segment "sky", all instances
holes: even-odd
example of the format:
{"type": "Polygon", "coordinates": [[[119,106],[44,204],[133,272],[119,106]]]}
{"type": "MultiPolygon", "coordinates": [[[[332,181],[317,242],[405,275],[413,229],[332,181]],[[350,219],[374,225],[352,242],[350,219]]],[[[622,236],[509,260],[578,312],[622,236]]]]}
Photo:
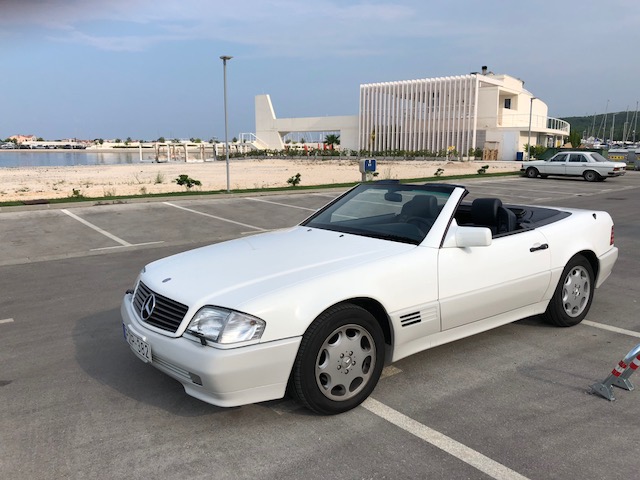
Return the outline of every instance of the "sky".
{"type": "Polygon", "coordinates": [[[636,0],[480,0],[232,0],[0,0],[0,139],[17,134],[32,134],[49,140],[66,138],[95,139],[218,138],[224,140],[224,107],[222,54],[234,57],[226,63],[229,138],[255,131],[254,97],[269,93],[278,118],[358,114],[360,84],[469,74],[486,65],[490,71],[524,79],[526,88],[549,106],[549,115],[558,118],[635,109],[640,96],[640,62],[637,57],[640,40],[640,2],[636,0]]]}

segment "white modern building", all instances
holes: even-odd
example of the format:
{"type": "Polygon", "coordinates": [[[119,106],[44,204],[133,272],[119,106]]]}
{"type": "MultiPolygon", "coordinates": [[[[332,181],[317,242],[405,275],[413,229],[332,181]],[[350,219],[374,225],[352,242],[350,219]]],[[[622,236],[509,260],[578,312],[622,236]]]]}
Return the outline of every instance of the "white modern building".
{"type": "Polygon", "coordinates": [[[520,152],[524,152],[526,144],[554,147],[564,145],[571,126],[565,121],[549,117],[547,105],[524,88],[524,81],[507,75],[495,75],[484,67],[482,71],[459,76],[368,84],[360,85],[359,115],[355,116],[277,119],[268,95],[256,96],[256,135],[263,148],[283,149],[282,137],[289,132],[340,131],[341,148],[381,154],[401,150],[405,151],[438,152],[455,150],[460,158],[467,157],[471,151],[482,150],[486,159],[515,160],[520,152]]]}

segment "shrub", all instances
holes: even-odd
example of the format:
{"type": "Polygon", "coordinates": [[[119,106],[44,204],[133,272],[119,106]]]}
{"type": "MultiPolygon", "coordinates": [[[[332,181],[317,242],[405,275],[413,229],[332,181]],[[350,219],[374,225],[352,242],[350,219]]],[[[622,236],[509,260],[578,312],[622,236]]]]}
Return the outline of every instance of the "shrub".
{"type": "Polygon", "coordinates": [[[297,186],[300,183],[301,179],[301,175],[302,174],[298,173],[297,174],[291,177],[287,180],[287,183],[291,185],[293,187],[297,186]]]}
{"type": "Polygon", "coordinates": [[[200,186],[202,185],[200,181],[190,178],[187,174],[183,174],[178,176],[178,178],[174,180],[178,185],[185,186],[187,190],[189,190],[193,187],[196,186],[200,186]]]}

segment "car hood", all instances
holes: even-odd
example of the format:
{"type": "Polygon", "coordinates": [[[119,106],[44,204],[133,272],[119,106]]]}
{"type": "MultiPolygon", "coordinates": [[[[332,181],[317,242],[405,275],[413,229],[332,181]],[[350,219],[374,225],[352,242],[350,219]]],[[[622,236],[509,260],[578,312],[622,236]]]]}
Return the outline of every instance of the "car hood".
{"type": "Polygon", "coordinates": [[[194,308],[207,304],[240,309],[241,305],[258,296],[265,295],[319,276],[330,274],[343,269],[415,249],[413,245],[299,226],[290,229],[266,233],[212,245],[168,257],[147,265],[140,279],[155,292],[194,308]]]}

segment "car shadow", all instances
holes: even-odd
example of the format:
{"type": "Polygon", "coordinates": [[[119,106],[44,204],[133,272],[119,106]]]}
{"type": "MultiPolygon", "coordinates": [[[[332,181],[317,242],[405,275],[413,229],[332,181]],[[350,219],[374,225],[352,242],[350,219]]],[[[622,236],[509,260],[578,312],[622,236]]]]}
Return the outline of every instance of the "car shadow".
{"type": "Polygon", "coordinates": [[[178,416],[191,417],[213,414],[231,410],[211,405],[187,395],[179,382],[139,360],[131,351],[123,336],[119,309],[113,309],[80,319],[76,322],[73,332],[73,338],[75,349],[75,357],[79,366],[91,377],[102,384],[136,401],[157,407],[178,416]]]}

